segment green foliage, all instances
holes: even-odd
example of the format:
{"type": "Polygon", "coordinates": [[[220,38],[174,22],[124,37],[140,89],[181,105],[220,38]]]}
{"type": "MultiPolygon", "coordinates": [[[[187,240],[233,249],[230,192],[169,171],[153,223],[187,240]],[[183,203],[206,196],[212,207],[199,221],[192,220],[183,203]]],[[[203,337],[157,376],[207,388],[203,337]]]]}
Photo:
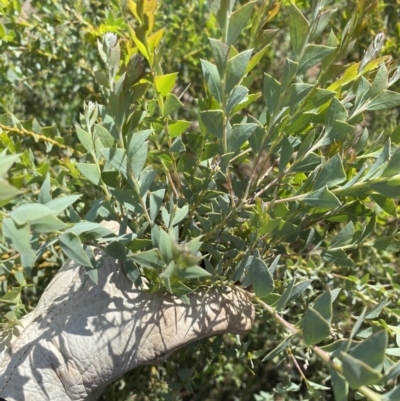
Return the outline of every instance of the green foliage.
{"type": "MultiPolygon", "coordinates": [[[[259,73],[277,30],[270,27],[282,4],[272,1],[239,5],[223,1],[199,2],[196,16],[202,21],[209,15],[203,35],[208,41],[197,38],[192,47],[202,58],[195,63],[203,78],[193,79],[196,106],[190,105],[178,74],[171,70],[173,53],[155,1],[126,1],[122,19],[117,10],[107,12],[106,21],[98,29],[89,24],[90,46],[97,49],[102,65],[93,72],[100,95],[85,103],[73,138],[61,137],[56,127],[43,127],[36,119],[23,121],[10,113],[0,115],[0,151],[0,193],[2,241],[0,245],[1,302],[11,306],[4,316],[3,331],[10,332],[30,306],[22,303],[22,295],[32,297],[33,285],[48,277],[40,267],[46,263],[61,264],[67,256],[86,267],[89,278],[96,282],[101,263],[94,262],[92,247],[98,247],[121,261],[125,273],[139,289],[146,278],[146,291],[174,294],[185,302],[194,290],[215,286],[224,292],[235,286],[248,293],[260,310],[250,344],[233,337],[212,340],[194,353],[213,377],[223,378],[231,354],[250,371],[283,370],[271,386],[264,387],[249,377],[248,389],[241,389],[242,399],[346,399],[395,400],[400,390],[395,385],[399,370],[398,282],[394,256],[400,251],[398,215],[400,151],[399,128],[381,133],[370,128],[365,118],[377,117],[376,112],[400,106],[400,95],[392,89],[400,75],[389,57],[379,55],[384,35],[378,34],[359,61],[347,63],[347,58],[378,2],[371,0],[359,1],[342,31],[329,30],[335,11],[325,0],[313,1],[310,15],[302,13],[302,3],[285,2],[284,7],[291,47],[278,70],[259,73]],[[117,236],[98,223],[104,218],[122,223],[117,236]],[[295,368],[295,373],[281,369],[282,360],[295,368]],[[47,146],[31,148],[32,138],[47,146]]],[[[173,360],[166,371],[176,382],[146,390],[155,399],[168,399],[194,390],[196,368],[173,360]]],[[[244,368],[238,364],[231,375],[238,381],[231,388],[240,387],[244,368]]],[[[15,25],[18,9],[10,4],[4,8],[15,25]]],[[[166,14],[175,30],[180,11],[166,14]]],[[[85,62],[97,65],[93,53],[85,62]]],[[[70,124],[73,107],[64,116],[70,124]]],[[[6,40],[15,40],[11,27],[6,40]]],[[[68,89],[69,81],[56,83],[68,89]]],[[[37,120],[49,122],[44,113],[37,120]]]]}

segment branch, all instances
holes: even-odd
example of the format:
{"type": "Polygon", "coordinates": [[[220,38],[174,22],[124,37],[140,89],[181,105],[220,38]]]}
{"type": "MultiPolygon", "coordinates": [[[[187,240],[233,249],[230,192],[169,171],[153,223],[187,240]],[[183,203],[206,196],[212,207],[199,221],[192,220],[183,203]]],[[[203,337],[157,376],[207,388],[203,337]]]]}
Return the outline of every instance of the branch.
{"type": "MultiPolygon", "coordinates": [[[[245,294],[251,299],[252,299],[257,303],[264,309],[283,327],[294,335],[302,340],[302,334],[301,330],[297,328],[278,314],[276,310],[272,307],[258,298],[256,295],[237,286],[235,288],[245,294]]],[[[325,351],[317,346],[312,346],[308,348],[311,348],[314,352],[314,353],[330,367],[336,370],[339,374],[343,375],[342,366],[336,362],[331,358],[330,354],[325,351]]],[[[360,386],[357,390],[365,396],[368,400],[373,401],[381,401],[381,395],[375,392],[366,386],[360,386]]]]}
{"type": "Polygon", "coordinates": [[[25,129],[21,127],[22,128],[11,127],[0,123],[0,128],[4,131],[9,133],[18,135],[23,136],[27,136],[31,137],[36,141],[48,142],[49,143],[60,148],[60,149],[72,151],[74,153],[78,156],[79,156],[83,155],[79,151],[60,143],[53,139],[40,134],[35,133],[31,131],[25,129]]]}

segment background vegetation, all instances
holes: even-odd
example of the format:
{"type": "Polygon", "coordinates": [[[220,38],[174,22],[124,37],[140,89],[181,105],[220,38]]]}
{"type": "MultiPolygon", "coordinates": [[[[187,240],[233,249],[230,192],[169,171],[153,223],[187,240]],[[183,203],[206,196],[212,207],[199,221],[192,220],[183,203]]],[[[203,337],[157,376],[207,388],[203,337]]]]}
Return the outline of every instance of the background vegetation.
{"type": "MultiPolygon", "coordinates": [[[[59,185],[59,193],[78,193],[85,194],[69,213],[68,219],[87,217],[97,197],[96,190],[77,168],[76,160],[86,152],[76,135],[75,125],[80,119],[84,102],[102,101],[101,86],[94,78],[94,71],[104,69],[96,44],[108,32],[117,33],[123,47],[129,31],[128,25],[134,18],[119,0],[99,1],[38,1],[0,0],[0,76],[2,92],[0,99],[0,150],[7,149],[6,153],[22,155],[7,177],[7,181],[22,192],[17,201],[23,203],[37,200],[48,176],[53,188],[59,185]]],[[[310,351],[296,344],[262,362],[262,357],[281,343],[283,330],[260,308],[254,331],[242,339],[227,335],[194,344],[178,352],[161,366],[141,368],[130,373],[109,388],[102,399],[119,401],[126,400],[284,400],[333,399],[326,367],[310,351]]],[[[384,206],[377,215],[375,239],[392,237],[390,244],[352,250],[350,256],[357,263],[317,264],[313,259],[287,258],[277,272],[278,292],[283,293],[293,278],[314,280],[313,287],[280,313],[287,319],[304,314],[308,303],[328,288],[342,288],[342,293],[334,305],[333,329],[338,339],[349,334],[354,324],[354,319],[368,306],[368,323],[363,326],[365,339],[375,329],[384,327],[391,335],[392,349],[385,360],[387,371],[400,354],[399,295],[399,270],[398,201],[391,206],[398,212],[384,213],[384,206]]],[[[220,32],[217,21],[206,1],[160,1],[155,26],[167,28],[163,47],[163,73],[178,72],[174,92],[185,106],[178,111],[177,119],[193,121],[191,129],[197,131],[198,99],[203,98],[205,91],[199,58],[212,60],[208,37],[219,38],[220,32]]],[[[3,296],[1,321],[5,330],[15,324],[17,318],[34,308],[39,296],[65,259],[59,245],[55,243],[41,257],[32,270],[26,274],[26,265],[7,247],[0,244],[0,292],[3,296]]],[[[360,61],[368,47],[378,33],[384,32],[387,38],[380,53],[397,59],[400,30],[399,3],[380,0],[371,10],[366,24],[360,28],[355,46],[343,61],[343,65],[360,61]]],[[[292,50],[288,30],[290,5],[288,1],[272,2],[268,26],[271,43],[260,63],[255,67],[251,87],[254,93],[262,90],[264,72],[280,80],[285,60],[292,50]]],[[[400,143],[398,131],[398,108],[364,114],[364,124],[371,133],[370,142],[382,143],[391,132],[395,143],[400,143]]],[[[338,9],[322,34],[325,38],[331,29],[341,33],[357,6],[350,0],[326,2],[338,9]]],[[[333,237],[344,227],[343,220],[330,220],[321,230],[333,237]]],[[[310,19],[312,12],[311,1],[296,1],[296,5],[310,19]]],[[[247,35],[241,35],[236,45],[238,52],[248,48],[247,35]]],[[[245,176],[251,166],[245,163],[236,166],[238,176],[245,176]]],[[[5,213],[16,205],[0,197],[5,213]]],[[[310,68],[305,79],[312,80],[318,72],[310,68]]],[[[254,103],[253,112],[262,111],[262,104],[254,103]]],[[[361,395],[351,391],[349,396],[361,399],[361,395]]],[[[282,244],[281,255],[289,254],[282,244]]],[[[361,212],[371,213],[367,207],[361,212]]]]}

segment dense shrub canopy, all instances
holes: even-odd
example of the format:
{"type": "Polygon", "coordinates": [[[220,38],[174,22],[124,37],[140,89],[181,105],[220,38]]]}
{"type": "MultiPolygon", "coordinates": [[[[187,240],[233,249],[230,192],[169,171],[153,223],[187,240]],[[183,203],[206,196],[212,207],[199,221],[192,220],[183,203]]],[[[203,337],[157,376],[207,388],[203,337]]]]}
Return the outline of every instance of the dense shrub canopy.
{"type": "Polygon", "coordinates": [[[161,366],[140,369],[124,377],[107,390],[104,400],[208,399],[273,400],[363,399],[395,400],[400,398],[396,380],[399,373],[400,337],[398,293],[400,166],[400,130],[397,123],[400,94],[396,92],[400,72],[394,60],[398,39],[392,2],[364,0],[358,2],[300,1],[229,2],[225,1],[137,1],[94,1],[75,2],[14,0],[1,2],[1,81],[3,90],[0,105],[0,204],[2,239],[0,246],[0,297],[4,336],[11,332],[22,316],[34,308],[40,294],[68,256],[86,267],[89,278],[96,282],[98,267],[90,262],[93,245],[122,261],[125,274],[140,288],[145,277],[148,292],[173,293],[184,301],[195,289],[216,286],[222,291],[235,284],[252,297],[259,310],[254,328],[247,337],[224,336],[195,344],[177,354],[161,366]],[[120,237],[110,237],[98,224],[103,218],[121,222],[120,237]]]}

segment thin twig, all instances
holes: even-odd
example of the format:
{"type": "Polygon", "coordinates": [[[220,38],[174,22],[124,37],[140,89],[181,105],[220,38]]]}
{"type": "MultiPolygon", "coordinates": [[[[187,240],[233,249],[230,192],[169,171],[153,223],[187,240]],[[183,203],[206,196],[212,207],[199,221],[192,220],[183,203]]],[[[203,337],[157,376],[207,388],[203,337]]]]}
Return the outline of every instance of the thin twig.
{"type": "Polygon", "coordinates": [[[37,141],[41,141],[50,143],[51,144],[60,148],[60,149],[72,151],[74,153],[78,156],[82,156],[82,153],[76,150],[65,145],[60,143],[53,139],[40,134],[35,133],[31,131],[25,129],[21,127],[22,128],[11,127],[0,123],[0,129],[1,129],[6,132],[22,136],[27,136],[31,137],[37,141]]]}
{"type": "MultiPolygon", "coordinates": [[[[283,327],[302,340],[302,331],[287,321],[281,316],[277,312],[274,308],[261,300],[254,294],[250,292],[239,287],[235,287],[236,289],[245,294],[251,299],[252,299],[264,309],[283,327]]],[[[309,347],[321,359],[330,367],[337,371],[339,374],[343,375],[343,371],[342,366],[331,358],[330,354],[325,351],[317,346],[314,345],[309,347]]],[[[365,396],[368,400],[373,401],[381,401],[381,395],[375,392],[366,386],[360,386],[357,390],[365,396]]]]}

